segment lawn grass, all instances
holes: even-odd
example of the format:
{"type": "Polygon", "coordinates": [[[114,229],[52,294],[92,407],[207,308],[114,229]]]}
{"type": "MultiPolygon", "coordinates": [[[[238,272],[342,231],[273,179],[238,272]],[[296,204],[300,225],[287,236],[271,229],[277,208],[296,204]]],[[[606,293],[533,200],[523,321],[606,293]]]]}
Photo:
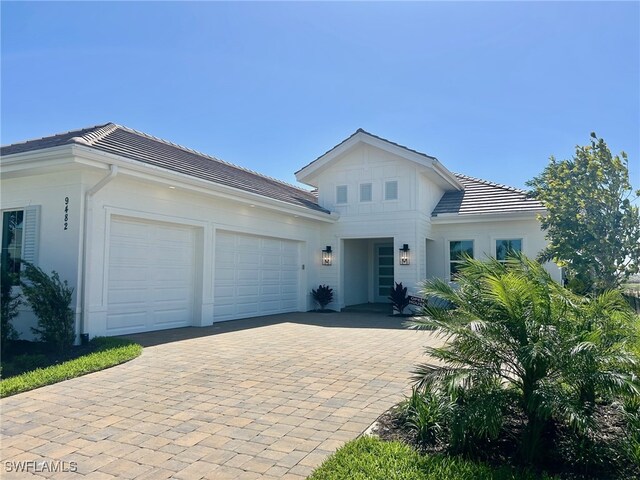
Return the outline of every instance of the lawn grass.
{"type": "Polygon", "coordinates": [[[494,467],[459,458],[440,455],[421,455],[408,445],[399,441],[389,442],[373,437],[364,436],[346,444],[330,457],[308,477],[308,480],[454,480],[529,480],[539,479],[550,480],[557,478],[545,475],[541,476],[534,473],[521,471],[508,466],[494,467]]]}
{"type": "Polygon", "coordinates": [[[5,397],[87,374],[108,368],[128,361],[142,354],[142,346],[128,340],[110,337],[96,337],[89,342],[93,351],[77,358],[43,368],[38,368],[0,381],[0,399],[5,397]]]}

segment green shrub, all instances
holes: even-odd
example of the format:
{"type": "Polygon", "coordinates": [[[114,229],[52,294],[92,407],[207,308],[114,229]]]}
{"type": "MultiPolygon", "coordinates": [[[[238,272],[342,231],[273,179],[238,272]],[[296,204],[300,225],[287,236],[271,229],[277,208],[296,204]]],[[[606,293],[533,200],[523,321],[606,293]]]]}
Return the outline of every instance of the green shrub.
{"type": "Polygon", "coordinates": [[[388,298],[391,302],[394,309],[402,316],[404,310],[409,304],[409,299],[407,295],[407,288],[402,286],[404,285],[400,281],[400,283],[395,282],[395,287],[391,287],[390,294],[388,298]]]}
{"type": "Polygon", "coordinates": [[[404,401],[401,405],[401,418],[405,425],[416,433],[416,438],[417,442],[423,445],[430,445],[435,443],[442,434],[445,420],[451,413],[452,405],[444,400],[441,396],[436,395],[431,392],[422,392],[415,387],[413,387],[411,396],[404,401]]]}
{"type": "Polygon", "coordinates": [[[1,268],[0,289],[0,316],[1,320],[0,327],[0,348],[4,349],[8,341],[16,339],[18,336],[11,321],[18,315],[18,309],[21,303],[20,296],[12,294],[13,282],[12,276],[3,264],[1,268]]]}
{"type": "Polygon", "coordinates": [[[624,451],[631,462],[637,466],[638,473],[640,476],[640,398],[634,398],[626,401],[624,405],[624,411],[626,423],[625,428],[625,437],[622,443],[624,451]]]}
{"type": "Polygon", "coordinates": [[[461,451],[482,448],[482,442],[496,438],[502,428],[506,406],[513,405],[524,422],[524,432],[518,432],[519,458],[526,463],[537,463],[545,458],[544,440],[552,422],[560,422],[585,436],[594,426],[591,416],[596,399],[633,397],[640,394],[638,379],[632,373],[638,364],[638,358],[631,350],[638,337],[634,317],[619,292],[609,292],[592,299],[577,296],[553,281],[541,265],[522,256],[512,256],[505,262],[468,260],[460,267],[457,289],[439,279],[425,283],[424,296],[434,296],[448,302],[452,308],[439,308],[433,305],[426,305],[422,312],[425,318],[412,323],[417,328],[434,328],[449,341],[441,348],[428,347],[425,352],[439,362],[419,365],[415,372],[417,384],[423,391],[445,396],[456,404],[449,426],[452,446],[461,451]]]}
{"type": "Polygon", "coordinates": [[[326,285],[319,285],[318,289],[312,289],[312,296],[315,302],[319,305],[322,311],[328,304],[332,302],[333,298],[333,289],[326,285]]]}
{"type": "Polygon", "coordinates": [[[31,328],[41,341],[52,345],[60,353],[66,348],[72,346],[75,340],[75,325],[74,312],[70,307],[73,291],[68,285],[67,281],[61,281],[58,274],[54,271],[50,276],[34,265],[27,264],[23,275],[26,281],[21,282],[24,296],[38,319],[38,328],[31,328]]]}

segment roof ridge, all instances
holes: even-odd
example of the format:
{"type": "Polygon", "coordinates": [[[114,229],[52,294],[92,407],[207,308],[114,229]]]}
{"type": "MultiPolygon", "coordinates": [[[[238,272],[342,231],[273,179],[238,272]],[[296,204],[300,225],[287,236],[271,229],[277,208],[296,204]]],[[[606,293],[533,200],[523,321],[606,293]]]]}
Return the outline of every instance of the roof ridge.
{"type": "Polygon", "coordinates": [[[518,188],[503,184],[499,184],[488,180],[482,179],[459,173],[453,172],[456,177],[460,177],[469,180],[478,182],[487,185],[499,188],[524,194],[526,195],[527,193],[526,191],[518,188]]]}
{"type": "Polygon", "coordinates": [[[174,147],[194,154],[229,166],[255,175],[260,177],[295,189],[305,193],[310,193],[308,191],[289,183],[278,179],[241,166],[218,158],[208,154],[199,151],[150,134],[133,129],[133,128],[121,125],[113,124],[116,127],[130,132],[174,147]]]}
{"type": "Polygon", "coordinates": [[[359,129],[354,133],[363,133],[396,146],[412,152],[425,157],[438,161],[436,157],[420,151],[411,148],[380,136],[369,132],[361,128],[357,128],[359,129]]]}
{"type": "Polygon", "coordinates": [[[119,126],[112,122],[110,122],[98,128],[90,131],[80,137],[74,137],[69,141],[74,141],[85,144],[90,145],[104,138],[111,133],[116,130],[119,126]]]}
{"type": "MultiPolygon", "coordinates": [[[[108,123],[106,124],[100,124],[82,128],[69,130],[65,132],[61,132],[53,134],[36,137],[21,141],[10,143],[11,144],[0,145],[1,148],[10,147],[17,145],[21,145],[27,143],[50,138],[59,137],[69,134],[79,132],[86,130],[90,130],[102,128],[110,124],[108,123]]],[[[80,137],[71,137],[74,138],[82,138],[80,137]]],[[[71,142],[71,139],[67,140],[71,142]]]]}

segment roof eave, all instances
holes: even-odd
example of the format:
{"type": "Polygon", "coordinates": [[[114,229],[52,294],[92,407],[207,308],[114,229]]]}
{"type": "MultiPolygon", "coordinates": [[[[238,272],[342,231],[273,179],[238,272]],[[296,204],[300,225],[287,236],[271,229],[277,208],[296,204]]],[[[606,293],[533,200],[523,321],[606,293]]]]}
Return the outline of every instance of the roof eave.
{"type": "Polygon", "coordinates": [[[340,216],[334,212],[324,212],[281,200],[275,199],[229,186],[185,174],[164,168],[130,159],[116,154],[104,152],[90,147],[75,145],[73,151],[75,158],[82,161],[99,162],[106,165],[114,163],[121,167],[121,173],[145,178],[165,184],[241,202],[250,205],[258,205],[262,207],[299,216],[334,223],[340,216]]]}
{"type": "Polygon", "coordinates": [[[260,205],[261,207],[288,213],[302,217],[333,223],[339,218],[339,214],[332,212],[325,212],[298,205],[213,182],[134,160],[118,155],[101,151],[91,147],[79,144],[67,144],[59,146],[17,153],[5,156],[0,159],[3,173],[10,173],[39,168],[56,166],[65,163],[75,163],[98,168],[106,168],[110,164],[115,164],[121,167],[121,173],[141,177],[161,183],[172,185],[210,195],[214,195],[248,204],[260,205]]]}

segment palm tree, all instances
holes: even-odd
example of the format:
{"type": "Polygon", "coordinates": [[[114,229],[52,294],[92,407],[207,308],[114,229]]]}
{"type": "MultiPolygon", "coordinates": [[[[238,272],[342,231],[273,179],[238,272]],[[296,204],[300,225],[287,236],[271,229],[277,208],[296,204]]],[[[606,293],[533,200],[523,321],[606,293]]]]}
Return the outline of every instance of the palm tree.
{"type": "Polygon", "coordinates": [[[423,312],[424,318],[410,324],[416,328],[434,329],[447,340],[443,347],[426,347],[426,354],[438,362],[421,364],[414,372],[418,387],[428,392],[444,392],[459,403],[463,411],[461,415],[470,437],[496,437],[500,430],[505,409],[512,404],[525,416],[525,427],[520,442],[520,456],[524,462],[531,463],[541,458],[543,434],[553,419],[567,422],[578,429],[589,425],[590,409],[583,406],[603,391],[611,395],[639,395],[640,386],[628,367],[638,360],[627,350],[625,336],[631,335],[630,319],[614,292],[587,302],[555,282],[540,264],[517,254],[504,262],[493,260],[484,262],[467,258],[460,269],[456,288],[439,279],[425,283],[423,295],[445,300],[450,308],[433,307],[437,302],[428,303],[423,312]],[[475,416],[463,413],[468,404],[474,411],[475,416]]]}

